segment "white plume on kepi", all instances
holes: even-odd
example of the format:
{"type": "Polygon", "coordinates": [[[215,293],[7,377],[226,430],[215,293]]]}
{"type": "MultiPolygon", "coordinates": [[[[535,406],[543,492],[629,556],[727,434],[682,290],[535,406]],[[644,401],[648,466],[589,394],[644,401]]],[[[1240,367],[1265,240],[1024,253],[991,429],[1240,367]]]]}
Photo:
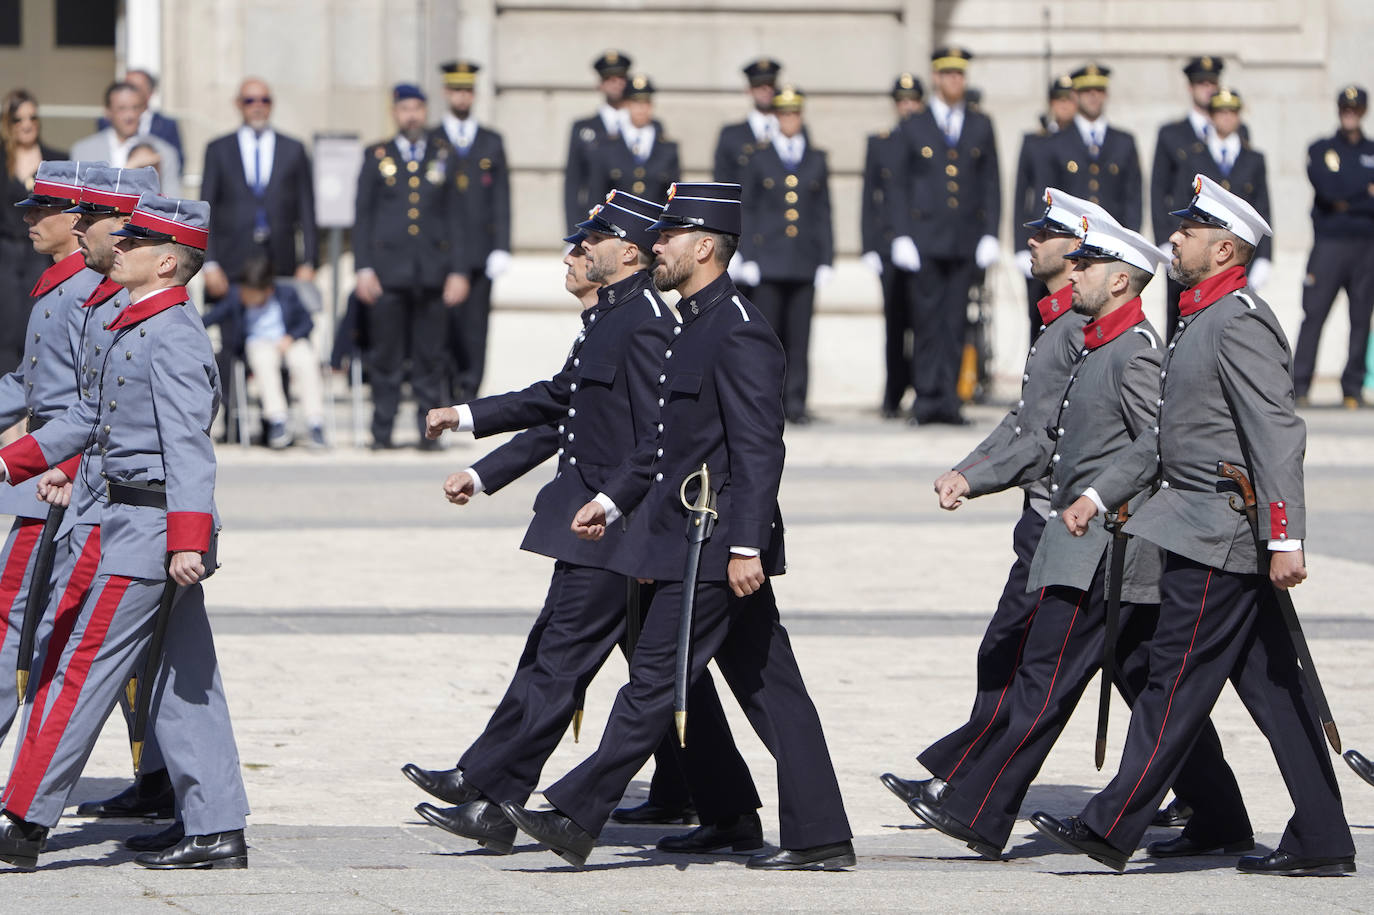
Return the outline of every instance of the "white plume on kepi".
{"type": "Polygon", "coordinates": [[[1194,198],[1187,208],[1171,212],[1172,216],[1195,221],[1225,229],[1251,245],[1257,245],[1264,236],[1272,235],[1272,229],[1265,219],[1249,203],[1223,188],[1216,182],[1204,175],[1196,174],[1194,180],[1194,198]]]}
{"type": "Polygon", "coordinates": [[[1050,187],[1045,189],[1043,197],[1046,208],[1041,218],[1024,223],[1024,227],[1038,229],[1043,228],[1083,237],[1082,220],[1084,216],[1115,221],[1108,212],[1098,204],[1072,195],[1057,188],[1050,187]]]}
{"type": "Polygon", "coordinates": [[[1113,219],[1095,219],[1089,215],[1082,218],[1083,242],[1079,248],[1065,256],[1071,259],[1114,260],[1126,263],[1152,273],[1169,260],[1145,237],[1119,224],[1113,219]]]}

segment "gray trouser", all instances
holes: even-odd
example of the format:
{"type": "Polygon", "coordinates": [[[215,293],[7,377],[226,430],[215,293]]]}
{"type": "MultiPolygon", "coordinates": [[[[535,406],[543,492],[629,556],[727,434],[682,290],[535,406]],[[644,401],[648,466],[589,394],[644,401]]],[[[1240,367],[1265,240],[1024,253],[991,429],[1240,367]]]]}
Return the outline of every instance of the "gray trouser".
{"type": "MultiPolygon", "coordinates": [[[[119,699],[130,676],[140,673],[149,645],[164,581],[132,579],[99,571],[64,649],[42,705],[35,700],[34,715],[41,715],[35,734],[25,736],[1,799],[5,810],[30,822],[50,827],[56,824],[106,719],[119,699]]],[[[236,746],[220,679],[201,585],[178,589],[163,647],[163,658],[153,687],[151,727],[162,752],[177,799],[178,816],[189,835],[201,835],[243,828],[248,810],[236,746]]]]}

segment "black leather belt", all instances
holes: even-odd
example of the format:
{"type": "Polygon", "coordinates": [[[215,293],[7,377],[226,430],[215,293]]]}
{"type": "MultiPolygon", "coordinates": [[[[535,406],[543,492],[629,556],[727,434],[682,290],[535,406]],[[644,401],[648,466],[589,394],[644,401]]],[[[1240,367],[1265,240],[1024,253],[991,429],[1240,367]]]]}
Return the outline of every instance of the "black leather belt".
{"type": "Polygon", "coordinates": [[[109,482],[108,489],[110,504],[122,504],[166,510],[167,502],[165,487],[161,486],[155,487],[150,484],[133,484],[109,482]]]}
{"type": "Polygon", "coordinates": [[[34,415],[29,415],[27,422],[27,432],[31,434],[37,431],[47,424],[48,420],[34,415]]]}

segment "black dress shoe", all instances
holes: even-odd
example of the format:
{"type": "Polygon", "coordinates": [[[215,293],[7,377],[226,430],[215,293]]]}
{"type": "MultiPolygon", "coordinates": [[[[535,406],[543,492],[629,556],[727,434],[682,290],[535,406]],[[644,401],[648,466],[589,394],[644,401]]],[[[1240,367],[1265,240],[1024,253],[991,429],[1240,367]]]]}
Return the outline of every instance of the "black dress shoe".
{"type": "Polygon", "coordinates": [[[910,805],[913,800],[920,799],[931,805],[937,805],[943,797],[948,786],[943,780],[936,778],[917,780],[904,779],[892,773],[885,773],[880,776],[881,783],[906,804],[910,805]]]}
{"type": "Polygon", "coordinates": [[[1343,757],[1350,767],[1364,780],[1374,786],[1374,763],[1352,748],[1344,753],[1343,757]]]}
{"type": "Polygon", "coordinates": [[[464,781],[461,769],[455,768],[447,770],[425,770],[412,763],[402,767],[403,774],[420,788],[433,796],[454,805],[462,805],[481,798],[481,792],[464,781]]]}
{"type": "Polygon", "coordinates": [[[1227,842],[1219,841],[1197,841],[1185,835],[1181,835],[1172,839],[1153,842],[1147,846],[1147,855],[1156,858],[1166,858],[1208,855],[1217,853],[1226,854],[1239,854],[1252,850],[1254,846],[1253,836],[1227,842]]]}
{"type": "Polygon", "coordinates": [[[690,805],[679,807],[665,807],[650,801],[646,801],[634,807],[616,808],[611,815],[611,819],[623,824],[637,825],[642,824],[691,824],[696,822],[697,810],[690,805]]]}
{"type": "Polygon", "coordinates": [[[1077,816],[1061,821],[1042,811],[1031,815],[1030,821],[1037,830],[1054,840],[1069,851],[1084,854],[1118,872],[1124,871],[1129,855],[1118,850],[1088,827],[1077,816]]]}
{"type": "Polygon", "coordinates": [[[855,866],[857,861],[851,840],[794,850],[781,849],[774,853],[751,856],[746,866],[751,869],[780,870],[837,870],[855,866]]]}
{"type": "Polygon", "coordinates": [[[480,799],[444,810],[427,803],[420,804],[415,809],[420,816],[430,823],[454,834],[472,840],[496,853],[508,854],[512,851],[517,828],[504,814],[498,805],[485,799],[480,799]]]}
{"type": "Polygon", "coordinates": [[[528,810],[512,802],[502,802],[501,807],[507,818],[523,831],[573,865],[579,867],[583,866],[595,845],[595,838],[575,824],[571,819],[556,811],[545,812],[528,810]]]}
{"type": "Polygon", "coordinates": [[[896,406],[889,406],[885,405],[881,407],[880,413],[883,419],[890,420],[899,418],[901,414],[900,408],[896,406]]]}
{"type": "Polygon", "coordinates": [[[39,825],[16,819],[8,814],[0,817],[0,859],[24,870],[32,870],[36,868],[38,855],[45,846],[48,829],[39,825]]]}
{"type": "Polygon", "coordinates": [[[135,863],[150,869],[209,869],[216,868],[243,869],[248,867],[247,849],[243,829],[207,835],[188,835],[175,845],[164,850],[144,853],[135,857],[135,863]]]}
{"type": "Polygon", "coordinates": [[[1242,873],[1288,876],[1334,876],[1356,872],[1354,855],[1339,857],[1300,857],[1281,850],[1277,850],[1266,856],[1247,856],[1240,858],[1236,869],[1242,873]]]}
{"type": "Polygon", "coordinates": [[[735,852],[751,851],[764,845],[760,817],[755,811],[710,824],[704,824],[684,834],[667,836],[659,840],[655,847],[660,851],[679,853],[711,853],[727,848],[735,852]]]}
{"type": "Polygon", "coordinates": [[[988,841],[968,826],[955,819],[938,806],[929,804],[919,797],[909,802],[909,808],[921,819],[931,827],[965,845],[985,858],[992,860],[1001,860],[1002,848],[988,841]]]}
{"type": "Polygon", "coordinates": [[[131,850],[139,852],[160,851],[174,846],[183,840],[185,836],[183,823],[174,821],[170,826],[156,833],[135,835],[125,840],[125,847],[131,850]]]}
{"type": "Polygon", "coordinates": [[[1153,818],[1150,825],[1154,827],[1179,827],[1186,826],[1193,814],[1191,806],[1175,797],[1167,806],[1159,810],[1153,818]]]}
{"type": "Polygon", "coordinates": [[[106,818],[119,817],[145,817],[165,820],[174,816],[175,797],[166,768],[142,775],[125,790],[108,799],[83,803],[77,806],[77,816],[106,818]]]}

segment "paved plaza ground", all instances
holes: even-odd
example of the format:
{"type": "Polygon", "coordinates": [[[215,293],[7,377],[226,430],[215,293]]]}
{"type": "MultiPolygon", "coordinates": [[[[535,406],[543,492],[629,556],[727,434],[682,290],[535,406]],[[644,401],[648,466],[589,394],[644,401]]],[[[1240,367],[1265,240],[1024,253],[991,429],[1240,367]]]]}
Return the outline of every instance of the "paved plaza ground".
{"type": "MultiPolygon", "coordinates": [[[[1001,863],[987,862],[918,823],[876,780],[884,770],[917,777],[915,753],[964,719],[971,699],[975,648],[1011,561],[1010,532],[1021,505],[1015,493],[978,500],[952,514],[938,511],[929,482],[987,432],[1001,411],[986,406],[971,411],[974,427],[913,430],[856,408],[822,410],[823,423],[790,432],[782,497],[791,571],[775,583],[780,605],[823,720],[856,836],[859,865],[851,873],[758,873],[745,870],[743,857],[669,857],[653,850],[661,828],[611,826],[582,872],[528,843],[500,857],[421,822],[411,808],[427,798],[400,775],[402,763],[447,767],[479,731],[502,691],[547,584],[550,561],[517,550],[534,494],[548,469],[461,510],[441,500],[440,483],[492,444],[459,437],[441,454],[371,453],[344,447],[322,454],[221,449],[222,568],[206,586],[253,812],[247,872],[155,872],[138,868],[119,842],[148,823],[68,818],[55,830],[37,873],[0,872],[0,909],[9,912],[369,912],[1069,910],[1310,911],[1374,909],[1374,790],[1336,762],[1362,870],[1351,879],[1299,880],[1239,876],[1230,857],[1157,862],[1138,855],[1123,876],[1060,853],[1022,820],[1001,863]]],[[[1346,743],[1374,754],[1374,550],[1374,413],[1316,410],[1308,413],[1309,582],[1294,592],[1346,743]]],[[[1024,809],[1070,814],[1111,776],[1128,716],[1117,702],[1106,772],[1092,766],[1093,703],[1079,710],[1031,791],[1024,809]]],[[[1229,689],[1214,716],[1263,844],[1273,847],[1291,808],[1267,746],[1229,689]]],[[[626,667],[613,656],[589,693],[581,743],[567,737],[544,771],[546,785],[593,749],[626,667]]],[[[73,803],[119,790],[131,774],[122,722],[111,722],[73,796],[73,803]]],[[[768,755],[727,697],[736,736],[759,782],[766,836],[777,838],[775,771],[768,755]]],[[[632,802],[646,789],[647,771],[631,787],[632,802]]]]}

